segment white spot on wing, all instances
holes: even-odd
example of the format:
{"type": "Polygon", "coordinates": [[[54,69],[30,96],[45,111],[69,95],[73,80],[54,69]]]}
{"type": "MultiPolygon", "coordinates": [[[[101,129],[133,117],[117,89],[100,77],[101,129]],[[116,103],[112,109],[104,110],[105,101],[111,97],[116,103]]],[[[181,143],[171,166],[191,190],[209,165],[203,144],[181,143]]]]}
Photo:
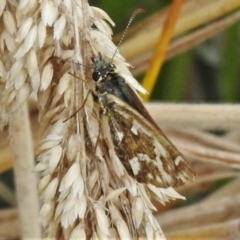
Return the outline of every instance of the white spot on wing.
{"type": "Polygon", "coordinates": [[[165,149],[164,148],[156,138],[154,138],[153,142],[154,148],[155,146],[154,150],[155,154],[160,157],[160,156],[164,156],[162,157],[166,158],[167,154],[165,149]]]}
{"type": "Polygon", "coordinates": [[[160,154],[156,154],[156,158],[155,159],[151,159],[148,155],[140,153],[138,153],[137,156],[137,158],[132,158],[134,159],[138,159],[138,165],[142,164],[141,163],[141,161],[145,161],[145,162],[153,164],[158,170],[159,172],[159,176],[154,176],[157,182],[158,181],[160,183],[165,182],[163,183],[171,184],[173,180],[173,177],[167,173],[163,167],[162,161],[160,159],[160,154]],[[160,175],[161,177],[161,178],[159,177],[160,175]]]}
{"type": "Polygon", "coordinates": [[[118,131],[116,133],[119,140],[120,141],[122,141],[123,137],[123,133],[118,131]]]}
{"type": "Polygon", "coordinates": [[[147,175],[149,179],[153,179],[153,175],[150,173],[147,174],[147,175]]]}
{"type": "Polygon", "coordinates": [[[134,135],[138,135],[138,127],[137,126],[133,124],[131,128],[131,130],[134,135]]]}
{"type": "Polygon", "coordinates": [[[183,171],[181,172],[175,177],[184,183],[189,181],[189,177],[187,173],[183,171]]]}
{"type": "Polygon", "coordinates": [[[139,161],[137,157],[135,157],[130,160],[129,161],[130,164],[134,175],[137,175],[139,173],[140,169],[140,165],[139,161]]]}
{"type": "Polygon", "coordinates": [[[174,161],[174,162],[177,167],[182,160],[183,162],[183,158],[181,156],[177,156],[177,157],[174,161]]]}

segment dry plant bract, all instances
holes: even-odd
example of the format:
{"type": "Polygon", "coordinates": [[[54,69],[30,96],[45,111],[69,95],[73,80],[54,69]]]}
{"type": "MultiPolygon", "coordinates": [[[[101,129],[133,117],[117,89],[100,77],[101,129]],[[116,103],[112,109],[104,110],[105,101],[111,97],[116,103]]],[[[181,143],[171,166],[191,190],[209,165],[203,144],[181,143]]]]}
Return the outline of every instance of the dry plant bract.
{"type": "Polygon", "coordinates": [[[162,231],[152,213],[155,209],[148,196],[153,196],[162,203],[170,199],[183,198],[171,188],[157,188],[153,186],[140,184],[129,175],[116,155],[114,149],[109,148],[108,140],[112,137],[106,133],[104,137],[100,136],[99,108],[89,93],[95,86],[91,76],[92,72],[91,57],[96,57],[100,52],[104,58],[115,65],[120,75],[136,90],[144,92],[142,88],[131,75],[128,69],[128,65],[117,51],[111,40],[112,31],[109,25],[115,25],[107,14],[99,8],[89,7],[87,0],[67,0],[63,1],[45,0],[26,0],[14,1],[0,0],[1,27],[0,32],[0,43],[1,59],[0,63],[1,119],[1,128],[6,124],[11,113],[24,103],[32,91],[37,94],[39,110],[39,119],[43,139],[37,153],[37,164],[36,168],[40,173],[39,190],[43,204],[40,213],[41,223],[44,228],[44,237],[59,239],[132,239],[146,238],[151,239],[165,239],[162,231]]]}

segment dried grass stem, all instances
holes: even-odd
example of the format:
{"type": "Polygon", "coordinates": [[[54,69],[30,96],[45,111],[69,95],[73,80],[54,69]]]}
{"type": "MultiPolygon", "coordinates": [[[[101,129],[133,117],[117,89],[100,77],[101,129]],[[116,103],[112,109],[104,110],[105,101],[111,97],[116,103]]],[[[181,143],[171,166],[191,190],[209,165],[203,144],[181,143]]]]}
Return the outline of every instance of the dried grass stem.
{"type": "Polygon", "coordinates": [[[147,107],[156,122],[160,124],[165,127],[188,128],[196,128],[208,130],[225,130],[240,129],[240,105],[222,104],[168,104],[150,103],[146,103],[147,107]]]}
{"type": "Polygon", "coordinates": [[[23,239],[32,238],[38,239],[41,237],[41,233],[40,228],[38,223],[39,201],[37,194],[37,185],[36,172],[34,172],[34,159],[33,144],[32,139],[27,105],[23,104],[11,117],[9,135],[10,133],[10,142],[11,148],[14,158],[14,166],[15,182],[17,193],[18,205],[21,227],[21,235],[23,239]]]}

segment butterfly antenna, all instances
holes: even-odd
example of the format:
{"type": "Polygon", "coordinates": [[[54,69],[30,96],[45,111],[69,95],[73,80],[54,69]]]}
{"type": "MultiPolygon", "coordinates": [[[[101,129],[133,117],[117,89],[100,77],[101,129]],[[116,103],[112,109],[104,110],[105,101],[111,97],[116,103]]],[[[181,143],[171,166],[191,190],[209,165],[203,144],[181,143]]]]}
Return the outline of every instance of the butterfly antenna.
{"type": "Polygon", "coordinates": [[[114,53],[112,58],[110,62],[112,63],[113,60],[124,38],[132,22],[136,16],[137,15],[140,13],[142,13],[146,11],[143,9],[136,9],[133,13],[126,27],[120,40],[114,53]]]}

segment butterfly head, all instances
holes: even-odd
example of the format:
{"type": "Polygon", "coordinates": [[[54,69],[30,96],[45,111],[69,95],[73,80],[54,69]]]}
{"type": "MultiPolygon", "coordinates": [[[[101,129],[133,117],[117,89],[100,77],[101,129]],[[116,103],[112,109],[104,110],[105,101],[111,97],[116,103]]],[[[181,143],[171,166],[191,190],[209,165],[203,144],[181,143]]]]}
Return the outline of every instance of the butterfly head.
{"type": "Polygon", "coordinates": [[[100,82],[108,79],[108,77],[115,73],[115,69],[116,69],[115,65],[109,62],[108,62],[102,58],[101,54],[99,52],[99,57],[95,59],[93,57],[92,60],[92,65],[94,70],[92,74],[92,77],[94,81],[98,83],[100,82]]]}

